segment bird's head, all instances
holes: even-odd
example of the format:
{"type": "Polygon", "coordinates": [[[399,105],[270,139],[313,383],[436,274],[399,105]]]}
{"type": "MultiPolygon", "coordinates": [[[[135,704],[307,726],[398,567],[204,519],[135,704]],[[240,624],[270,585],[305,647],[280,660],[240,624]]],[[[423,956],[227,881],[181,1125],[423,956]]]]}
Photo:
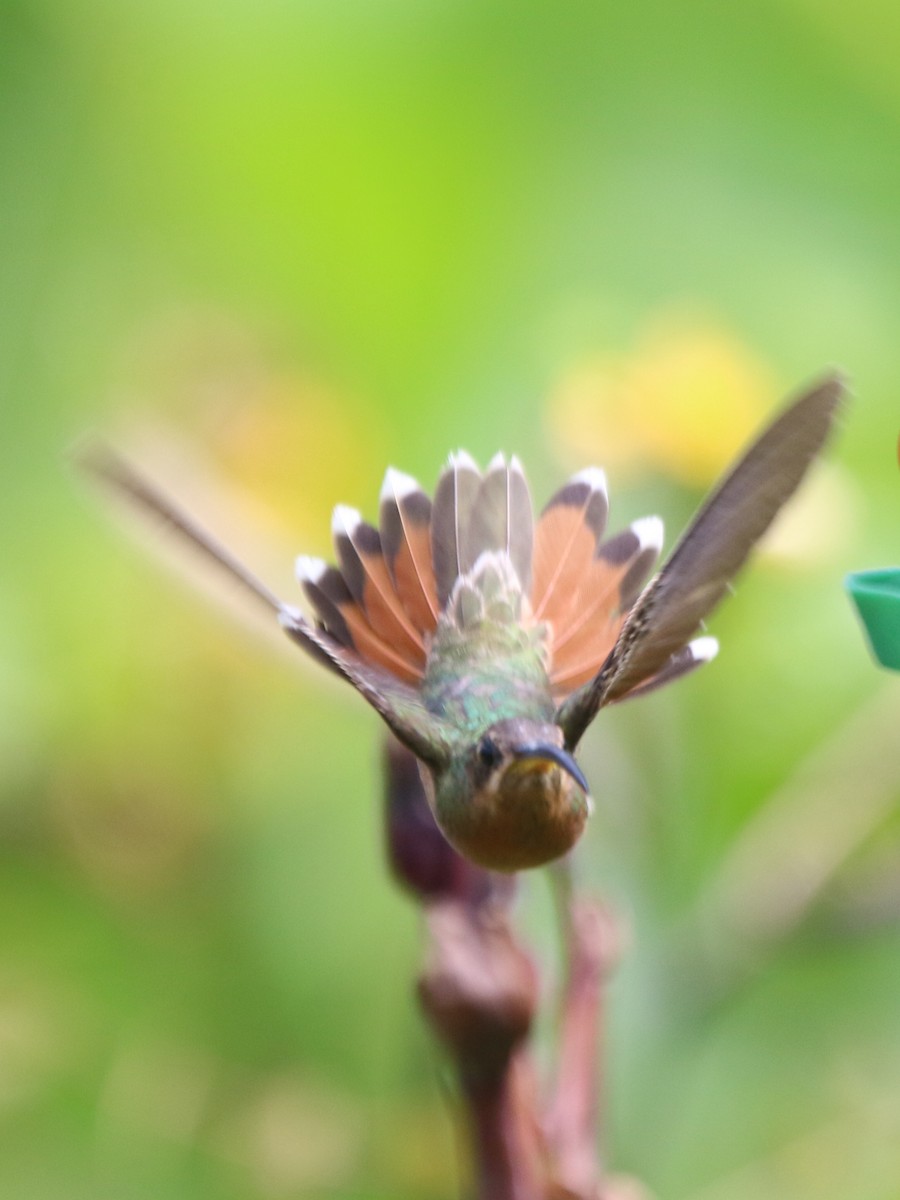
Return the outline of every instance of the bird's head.
{"type": "Polygon", "coordinates": [[[591,809],[588,782],[571,754],[564,747],[562,730],[554,723],[517,718],[500,720],[486,728],[475,742],[469,743],[453,754],[445,768],[434,775],[435,808],[437,819],[446,836],[464,856],[490,869],[510,871],[543,865],[565,854],[578,840],[591,809]]]}

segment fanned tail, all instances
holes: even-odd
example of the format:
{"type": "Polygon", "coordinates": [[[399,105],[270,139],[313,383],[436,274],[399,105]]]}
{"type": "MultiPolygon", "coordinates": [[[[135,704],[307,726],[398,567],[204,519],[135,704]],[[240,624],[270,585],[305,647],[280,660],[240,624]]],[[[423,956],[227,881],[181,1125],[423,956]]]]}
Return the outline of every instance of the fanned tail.
{"type": "MultiPolygon", "coordinates": [[[[609,655],[660,551],[663,533],[659,518],[646,517],[607,539],[608,501],[604,472],[594,467],[577,474],[552,497],[535,524],[528,484],[518,459],[495,455],[483,474],[468,453],[452,454],[438,481],[433,504],[414,478],[389,468],[380,496],[380,530],[365,523],[356,511],[341,505],[335,509],[333,529],[339,567],[329,567],[319,559],[298,559],[297,574],[322,626],[337,642],[407,683],[417,683],[424,677],[432,635],[441,616],[461,628],[473,627],[485,620],[545,625],[548,673],[553,694],[561,699],[595,676],[609,655]]],[[[647,690],[674,679],[710,657],[684,649],[646,682],[647,690]]]]}
{"type": "Polygon", "coordinates": [[[528,595],[532,572],[533,542],[533,517],[530,492],[519,460],[514,455],[508,463],[499,452],[491,461],[475,496],[467,525],[463,531],[460,574],[471,570],[485,551],[498,551],[506,554],[518,578],[522,593],[528,595]]]}
{"type": "Polygon", "coordinates": [[[571,607],[584,575],[590,570],[592,560],[606,530],[609,508],[605,473],[598,468],[590,468],[577,474],[552,497],[545,507],[535,527],[532,602],[535,619],[539,620],[550,614],[557,620],[571,607]]]}
{"type": "Polygon", "coordinates": [[[320,559],[302,556],[296,562],[296,575],[324,630],[343,646],[354,651],[364,659],[389,671],[407,683],[416,683],[422,676],[421,662],[402,655],[395,646],[374,630],[367,617],[366,612],[355,600],[341,571],[320,559]]]}
{"type": "Polygon", "coordinates": [[[431,551],[439,608],[443,610],[458,578],[464,571],[463,547],[470,516],[483,478],[473,459],[464,450],[452,455],[436,486],[431,519],[431,551]]]}
{"type": "Polygon", "coordinates": [[[421,661],[425,652],[421,635],[415,628],[399,599],[384,558],[380,534],[376,528],[364,522],[357,510],[339,504],[334,510],[332,532],[341,572],[352,596],[364,613],[369,624],[375,633],[387,642],[395,645],[398,653],[411,662],[421,661]]]}
{"type": "Polygon", "coordinates": [[[401,604],[420,633],[430,633],[435,626],[439,612],[434,568],[432,563],[431,540],[432,502],[414,478],[390,467],[385,476],[380,499],[380,526],[382,550],[401,604]]]}
{"type": "Polygon", "coordinates": [[[663,527],[659,517],[647,517],[634,522],[629,528],[600,543],[588,564],[560,596],[558,609],[545,604],[543,619],[551,625],[551,684],[556,694],[563,695],[590,679],[602,665],[615,643],[625,619],[655,563],[662,545],[663,527]]]}
{"type": "Polygon", "coordinates": [[[429,639],[438,619],[437,589],[431,554],[431,501],[413,478],[389,467],[385,477],[380,498],[380,530],[364,522],[356,510],[340,505],[334,511],[332,528],[339,567],[330,567],[321,560],[302,556],[297,563],[297,576],[321,623],[339,642],[407,682],[417,683],[423,676],[429,639]]]}

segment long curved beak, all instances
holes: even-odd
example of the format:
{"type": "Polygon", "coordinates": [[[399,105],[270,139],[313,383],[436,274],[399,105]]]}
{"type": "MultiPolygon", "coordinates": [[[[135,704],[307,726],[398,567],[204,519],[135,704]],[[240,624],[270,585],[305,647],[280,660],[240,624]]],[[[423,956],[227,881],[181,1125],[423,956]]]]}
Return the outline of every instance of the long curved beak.
{"type": "Polygon", "coordinates": [[[516,760],[531,759],[544,760],[557,764],[573,778],[586,796],[590,796],[590,786],[584,774],[572,755],[560,747],[547,743],[531,743],[515,747],[513,755],[516,760]]]}

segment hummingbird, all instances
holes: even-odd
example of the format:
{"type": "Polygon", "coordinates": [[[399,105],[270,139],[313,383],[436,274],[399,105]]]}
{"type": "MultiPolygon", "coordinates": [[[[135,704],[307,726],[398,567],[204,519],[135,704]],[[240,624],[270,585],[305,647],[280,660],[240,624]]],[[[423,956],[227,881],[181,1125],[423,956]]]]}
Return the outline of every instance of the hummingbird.
{"type": "Polygon", "coordinates": [[[608,536],[609,506],[605,474],[595,466],[578,472],[553,495],[535,519],[527,478],[517,457],[494,456],[483,472],[463,450],[451,455],[431,498],[411,476],[389,467],[381,490],[378,525],[370,524],[355,510],[339,504],[331,521],[336,562],[301,555],[295,569],[313,616],[280,599],[219,542],[110,448],[95,447],[82,457],[89,470],[133,503],[162,519],[263,603],[293,642],[346,681],[376,710],[394,736],[416,756],[434,818],[447,839],[464,857],[481,866],[505,873],[540,866],[564,856],[579,840],[592,808],[590,786],[574,755],[585,732],[602,708],[655,690],[688,674],[716,656],[717,640],[700,632],[754,546],[798,486],[827,440],[846,391],[842,377],[830,373],[793,399],[737,460],[708,495],[660,570],[651,576],[663,544],[663,522],[652,515],[608,536]]]}

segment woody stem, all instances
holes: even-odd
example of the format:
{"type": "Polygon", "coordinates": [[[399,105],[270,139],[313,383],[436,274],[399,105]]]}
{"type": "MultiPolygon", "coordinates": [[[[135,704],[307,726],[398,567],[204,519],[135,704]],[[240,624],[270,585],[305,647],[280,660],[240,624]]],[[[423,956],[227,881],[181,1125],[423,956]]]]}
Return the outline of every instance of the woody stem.
{"type": "Polygon", "coordinates": [[[602,1174],[597,1148],[597,1134],[600,1103],[599,1095],[601,1074],[598,1068],[598,1046],[602,1039],[605,979],[617,958],[620,940],[616,922],[606,908],[590,900],[570,900],[567,906],[566,936],[567,974],[563,999],[556,1082],[547,1117],[547,1132],[555,1163],[555,1177],[575,1196],[591,1195],[602,1174]]]}
{"type": "Polygon", "coordinates": [[[536,980],[532,962],[514,940],[503,912],[445,903],[425,908],[429,938],[428,958],[419,983],[419,996],[427,1021],[451,1055],[457,1073],[471,1147],[475,1192],[479,1200],[538,1200],[542,1196],[537,1125],[532,1109],[531,1068],[523,1048],[536,1004],[536,980]]]}

